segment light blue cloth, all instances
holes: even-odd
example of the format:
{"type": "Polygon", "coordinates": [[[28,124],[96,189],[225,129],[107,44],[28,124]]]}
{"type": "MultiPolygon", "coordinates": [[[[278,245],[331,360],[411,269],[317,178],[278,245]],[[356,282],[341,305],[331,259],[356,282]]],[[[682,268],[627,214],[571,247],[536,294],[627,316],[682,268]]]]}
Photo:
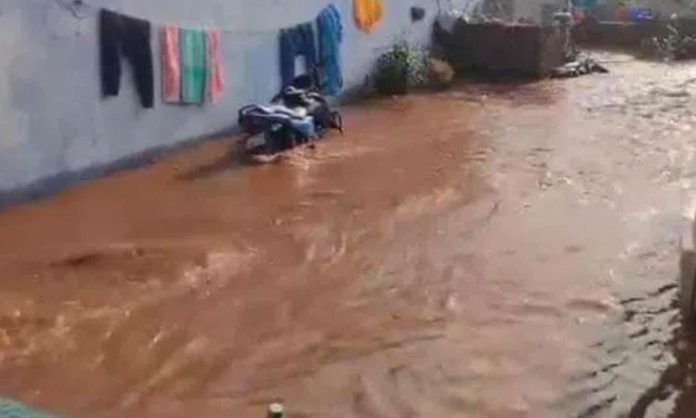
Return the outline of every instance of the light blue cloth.
{"type": "Polygon", "coordinates": [[[343,85],[343,78],[341,69],[340,54],[340,45],[343,39],[343,27],[339,10],[332,3],[321,11],[317,19],[319,46],[319,59],[320,75],[319,86],[325,95],[337,95],[342,91],[343,85]]]}
{"type": "Polygon", "coordinates": [[[184,103],[201,103],[204,101],[207,72],[207,52],[205,31],[197,29],[180,29],[180,35],[181,85],[181,98],[184,103]]]}
{"type": "Polygon", "coordinates": [[[316,137],[316,130],[314,120],[312,116],[308,116],[301,119],[291,119],[291,124],[295,130],[299,132],[307,139],[311,139],[316,137]]]}

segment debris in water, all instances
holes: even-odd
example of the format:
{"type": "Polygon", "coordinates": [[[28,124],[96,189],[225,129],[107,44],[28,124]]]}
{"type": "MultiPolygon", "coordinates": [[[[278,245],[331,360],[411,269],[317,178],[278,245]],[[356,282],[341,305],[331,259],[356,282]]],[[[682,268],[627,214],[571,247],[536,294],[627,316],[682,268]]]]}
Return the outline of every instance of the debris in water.
{"type": "Polygon", "coordinates": [[[282,404],[278,403],[274,403],[269,406],[267,418],[283,418],[284,412],[284,407],[282,404]]]}
{"type": "Polygon", "coordinates": [[[559,67],[551,71],[550,78],[568,78],[577,77],[594,73],[609,73],[609,70],[591,58],[582,58],[559,67]]]}

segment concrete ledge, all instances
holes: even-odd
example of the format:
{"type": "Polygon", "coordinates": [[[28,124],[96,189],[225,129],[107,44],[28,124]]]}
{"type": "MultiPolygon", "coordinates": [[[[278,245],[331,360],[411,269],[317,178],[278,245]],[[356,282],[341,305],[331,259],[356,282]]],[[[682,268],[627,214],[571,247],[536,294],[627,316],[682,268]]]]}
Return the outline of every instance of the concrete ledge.
{"type": "Polygon", "coordinates": [[[680,249],[681,249],[680,260],[680,306],[685,319],[690,321],[695,319],[696,307],[695,299],[696,285],[696,220],[693,213],[690,218],[686,218],[683,223],[681,230],[680,249]]]}
{"type": "Polygon", "coordinates": [[[663,34],[664,29],[662,23],[652,21],[650,22],[635,23],[613,22],[600,22],[593,24],[582,25],[576,29],[575,34],[576,38],[583,44],[601,46],[632,47],[636,47],[640,46],[644,39],[648,39],[663,34]]]}
{"type": "Polygon", "coordinates": [[[476,72],[488,74],[503,73],[535,77],[542,77],[563,63],[564,55],[564,48],[562,36],[556,28],[527,25],[495,23],[467,23],[459,19],[451,32],[447,32],[436,23],[434,29],[435,44],[459,73],[476,72]]]}

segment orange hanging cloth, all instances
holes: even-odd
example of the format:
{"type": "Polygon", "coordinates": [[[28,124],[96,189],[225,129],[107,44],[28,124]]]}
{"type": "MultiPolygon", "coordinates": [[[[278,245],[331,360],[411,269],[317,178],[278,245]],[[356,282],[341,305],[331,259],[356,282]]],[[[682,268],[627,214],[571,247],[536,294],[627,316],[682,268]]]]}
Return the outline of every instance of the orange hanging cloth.
{"type": "Polygon", "coordinates": [[[371,28],[381,21],[383,15],[383,11],[382,0],[372,0],[371,11],[370,15],[371,15],[372,20],[371,21],[371,28]]]}
{"type": "Polygon", "coordinates": [[[353,11],[356,24],[359,29],[367,33],[370,33],[375,25],[382,19],[383,11],[381,0],[353,0],[353,11]]]}

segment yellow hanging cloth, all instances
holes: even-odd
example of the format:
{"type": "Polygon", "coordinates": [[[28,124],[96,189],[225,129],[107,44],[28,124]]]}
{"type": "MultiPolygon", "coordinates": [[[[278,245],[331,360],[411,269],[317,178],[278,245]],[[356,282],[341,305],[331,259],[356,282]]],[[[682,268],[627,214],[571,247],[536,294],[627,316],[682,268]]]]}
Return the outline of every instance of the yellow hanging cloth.
{"type": "Polygon", "coordinates": [[[383,15],[383,11],[382,0],[372,0],[372,13],[371,11],[372,22],[371,27],[375,25],[381,20],[383,15]]]}
{"type": "Polygon", "coordinates": [[[353,7],[354,17],[357,27],[361,30],[368,33],[372,31],[373,27],[381,20],[383,13],[383,9],[381,0],[353,0],[353,7]]]}

